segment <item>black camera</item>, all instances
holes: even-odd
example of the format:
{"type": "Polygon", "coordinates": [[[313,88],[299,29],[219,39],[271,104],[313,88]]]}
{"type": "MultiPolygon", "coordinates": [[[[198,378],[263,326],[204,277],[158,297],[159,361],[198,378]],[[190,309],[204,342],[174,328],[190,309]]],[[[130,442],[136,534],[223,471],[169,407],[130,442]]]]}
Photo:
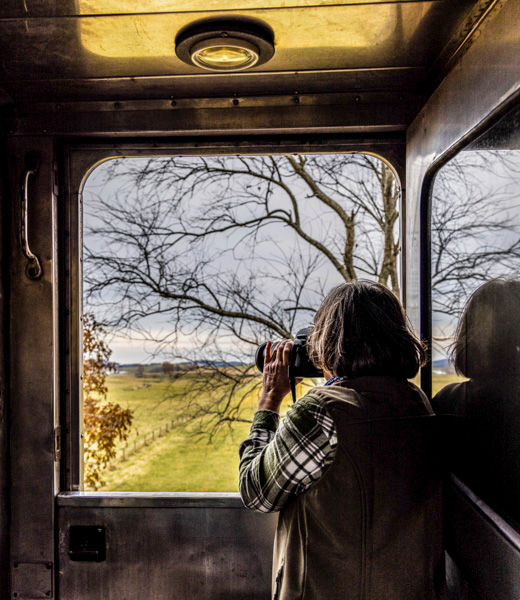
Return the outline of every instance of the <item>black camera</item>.
{"type": "MultiPolygon", "coordinates": [[[[293,401],[295,401],[295,380],[298,378],[308,378],[323,377],[323,371],[315,367],[308,355],[306,343],[312,328],[309,327],[298,331],[293,342],[289,362],[288,374],[291,385],[291,389],[293,397],[293,401]]],[[[265,349],[268,343],[264,343],[258,347],[255,356],[255,363],[258,369],[263,372],[265,357],[265,349]]],[[[273,351],[278,343],[278,341],[271,346],[273,351]]]]}

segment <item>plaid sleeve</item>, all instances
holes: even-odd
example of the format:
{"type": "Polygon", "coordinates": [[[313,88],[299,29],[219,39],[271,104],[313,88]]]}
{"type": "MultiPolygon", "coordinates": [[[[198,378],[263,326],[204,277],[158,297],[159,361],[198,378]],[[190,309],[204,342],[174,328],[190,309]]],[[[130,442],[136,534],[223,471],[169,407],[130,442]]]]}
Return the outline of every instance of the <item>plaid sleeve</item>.
{"type": "Polygon", "coordinates": [[[306,396],[293,405],[278,428],[278,414],[271,411],[259,411],[255,413],[249,437],[240,444],[240,466],[239,487],[242,499],[246,507],[261,512],[279,511],[288,501],[302,493],[318,480],[333,460],[337,444],[337,438],[334,422],[322,404],[316,399],[306,396]]]}

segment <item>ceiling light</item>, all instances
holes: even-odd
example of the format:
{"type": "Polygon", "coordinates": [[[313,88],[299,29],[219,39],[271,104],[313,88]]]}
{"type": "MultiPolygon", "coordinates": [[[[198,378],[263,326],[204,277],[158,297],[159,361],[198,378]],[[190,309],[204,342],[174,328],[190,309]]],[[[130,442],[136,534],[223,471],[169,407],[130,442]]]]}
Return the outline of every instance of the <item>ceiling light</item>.
{"type": "Polygon", "coordinates": [[[250,19],[232,19],[220,20],[216,19],[209,21],[200,21],[190,25],[179,32],[176,41],[176,55],[186,63],[207,70],[219,72],[235,72],[261,65],[268,61],[274,55],[274,42],[272,30],[263,23],[250,19]]]}

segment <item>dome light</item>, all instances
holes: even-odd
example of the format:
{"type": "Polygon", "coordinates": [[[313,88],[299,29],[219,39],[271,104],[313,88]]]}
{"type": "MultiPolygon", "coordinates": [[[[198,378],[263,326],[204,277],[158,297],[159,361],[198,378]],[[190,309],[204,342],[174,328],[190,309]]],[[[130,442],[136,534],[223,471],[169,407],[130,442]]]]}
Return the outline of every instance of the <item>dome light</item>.
{"type": "Polygon", "coordinates": [[[265,63],[274,55],[273,33],[265,24],[249,19],[227,19],[199,22],[192,24],[179,33],[176,40],[176,54],[185,63],[215,72],[235,72],[245,70],[265,63]]]}

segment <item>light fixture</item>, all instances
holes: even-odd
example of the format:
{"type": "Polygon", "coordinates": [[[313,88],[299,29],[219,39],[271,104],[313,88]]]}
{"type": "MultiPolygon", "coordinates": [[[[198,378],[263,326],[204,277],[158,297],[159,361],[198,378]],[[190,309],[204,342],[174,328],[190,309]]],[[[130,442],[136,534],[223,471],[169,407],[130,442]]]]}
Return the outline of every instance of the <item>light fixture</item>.
{"type": "Polygon", "coordinates": [[[232,19],[228,18],[199,21],[191,24],[179,32],[176,39],[176,53],[179,58],[186,63],[206,70],[218,72],[233,72],[245,70],[265,63],[274,55],[274,38],[272,30],[262,22],[248,18],[232,19]]]}

